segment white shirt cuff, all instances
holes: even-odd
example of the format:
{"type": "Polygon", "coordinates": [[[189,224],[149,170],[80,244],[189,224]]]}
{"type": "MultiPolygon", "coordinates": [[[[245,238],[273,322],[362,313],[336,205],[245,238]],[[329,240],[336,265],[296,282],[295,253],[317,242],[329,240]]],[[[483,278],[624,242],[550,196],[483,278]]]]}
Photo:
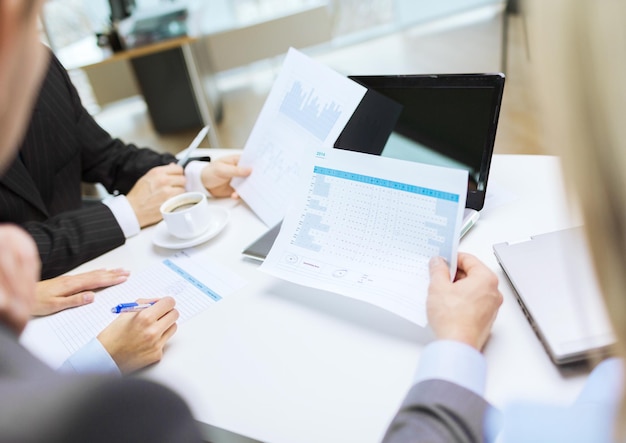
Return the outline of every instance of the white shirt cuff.
{"type": "Polygon", "coordinates": [[[186,179],[186,183],[185,188],[187,192],[197,191],[198,192],[202,192],[208,196],[210,196],[210,194],[203,184],[201,178],[201,174],[203,169],[207,166],[208,162],[198,161],[191,161],[185,168],[184,172],[186,179]]]}
{"type": "Polygon", "coordinates": [[[472,391],[481,397],[484,393],[486,378],[486,362],[482,353],[470,346],[460,342],[449,340],[438,340],[425,347],[421,354],[419,365],[415,377],[415,383],[430,379],[439,379],[454,383],[472,391]]]}
{"type": "Polygon", "coordinates": [[[108,206],[123,232],[125,238],[128,238],[138,234],[140,232],[141,228],[132,207],[124,195],[120,195],[103,200],[103,204],[108,206]]]}
{"type": "Polygon", "coordinates": [[[74,372],[83,374],[92,373],[114,375],[120,376],[121,372],[113,359],[97,338],[94,338],[68,358],[59,369],[61,372],[70,373],[74,372]]]}

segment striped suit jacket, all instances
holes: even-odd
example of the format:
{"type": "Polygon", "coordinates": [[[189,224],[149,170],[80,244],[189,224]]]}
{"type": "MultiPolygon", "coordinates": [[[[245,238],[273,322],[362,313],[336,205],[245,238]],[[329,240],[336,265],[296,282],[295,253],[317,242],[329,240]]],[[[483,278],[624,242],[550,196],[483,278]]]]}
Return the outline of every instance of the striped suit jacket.
{"type": "Polygon", "coordinates": [[[125,144],[118,139],[114,139],[98,125],[85,109],[63,66],[53,55],[18,156],[0,179],[0,221],[19,224],[31,234],[38,247],[42,263],[42,278],[51,278],[67,271],[124,243],[125,239],[121,229],[107,206],[99,204],[82,207],[81,182],[94,183],[101,182],[110,193],[127,193],[139,178],[151,168],[176,161],[170,154],[158,154],[148,149],[125,144]]]}

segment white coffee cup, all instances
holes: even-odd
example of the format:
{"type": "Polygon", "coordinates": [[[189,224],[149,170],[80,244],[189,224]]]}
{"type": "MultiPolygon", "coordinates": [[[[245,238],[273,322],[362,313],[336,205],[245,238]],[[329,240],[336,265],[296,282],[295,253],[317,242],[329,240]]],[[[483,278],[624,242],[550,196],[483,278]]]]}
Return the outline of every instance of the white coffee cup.
{"type": "Polygon", "coordinates": [[[181,239],[190,239],[198,236],[205,232],[209,227],[211,218],[211,212],[206,195],[200,192],[187,192],[171,198],[164,202],[160,207],[160,211],[170,234],[181,239]]]}

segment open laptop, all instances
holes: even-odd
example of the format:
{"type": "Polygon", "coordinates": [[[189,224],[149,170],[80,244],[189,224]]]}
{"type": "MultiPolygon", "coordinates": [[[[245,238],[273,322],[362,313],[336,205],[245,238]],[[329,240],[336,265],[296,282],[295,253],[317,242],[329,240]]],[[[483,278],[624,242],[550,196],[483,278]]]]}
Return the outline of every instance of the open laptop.
{"type": "Polygon", "coordinates": [[[522,309],[553,362],[557,364],[562,364],[585,360],[592,356],[601,355],[609,351],[615,340],[597,284],[582,227],[578,227],[534,236],[527,240],[513,243],[500,243],[493,246],[496,257],[513,287],[519,303],[522,309]]]}
{"type": "MultiPolygon", "coordinates": [[[[366,87],[367,92],[334,144],[336,148],[467,170],[469,178],[465,212],[461,230],[461,238],[474,225],[484,204],[488,177],[496,134],[504,85],[504,75],[499,73],[483,74],[405,75],[349,76],[353,80],[366,87]]],[[[264,260],[280,230],[280,225],[272,228],[243,251],[244,256],[258,260],[264,260]]]]}

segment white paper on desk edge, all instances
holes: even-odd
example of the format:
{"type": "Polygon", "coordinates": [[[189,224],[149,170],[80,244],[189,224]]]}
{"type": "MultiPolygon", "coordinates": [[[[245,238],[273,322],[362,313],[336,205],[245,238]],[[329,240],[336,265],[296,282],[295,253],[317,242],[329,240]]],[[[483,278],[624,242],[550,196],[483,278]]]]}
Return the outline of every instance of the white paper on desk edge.
{"type": "Polygon", "coordinates": [[[427,324],[425,303],[429,281],[428,262],[432,255],[442,255],[450,264],[451,279],[455,274],[460,230],[465,205],[467,185],[467,171],[434,166],[334,149],[318,153],[306,169],[297,189],[297,195],[282,224],[281,231],[261,269],[277,277],[299,284],[337,293],[374,304],[422,326],[427,324]],[[409,246],[402,237],[436,242],[442,239],[449,249],[447,253],[430,244],[409,246]],[[362,236],[363,245],[354,246],[347,240],[360,237],[356,229],[369,229],[373,235],[362,236]],[[379,218],[390,220],[389,216],[371,216],[377,209],[379,214],[401,208],[393,216],[394,221],[378,222],[379,218]],[[434,232],[433,221],[443,223],[440,231],[434,232]],[[350,216],[358,213],[369,214],[362,219],[350,216]],[[418,209],[416,202],[424,204],[429,209],[418,209]],[[331,204],[332,199],[343,199],[341,204],[331,204]],[[442,232],[446,232],[446,238],[435,239],[442,232]],[[376,183],[360,183],[376,178],[376,183]],[[359,198],[358,203],[352,204],[352,198],[359,198]],[[329,198],[319,196],[328,191],[329,198]],[[320,172],[316,177],[314,166],[320,172]],[[389,229],[392,222],[396,228],[389,229]],[[406,252],[407,247],[415,250],[406,252]]]}
{"type": "Polygon", "coordinates": [[[231,183],[241,197],[268,227],[275,226],[283,219],[298,181],[302,162],[308,153],[324,148],[332,147],[365,94],[366,88],[290,47],[280,72],[274,83],[247,141],[239,162],[241,166],[254,168],[248,178],[234,178],[231,183]]]}

